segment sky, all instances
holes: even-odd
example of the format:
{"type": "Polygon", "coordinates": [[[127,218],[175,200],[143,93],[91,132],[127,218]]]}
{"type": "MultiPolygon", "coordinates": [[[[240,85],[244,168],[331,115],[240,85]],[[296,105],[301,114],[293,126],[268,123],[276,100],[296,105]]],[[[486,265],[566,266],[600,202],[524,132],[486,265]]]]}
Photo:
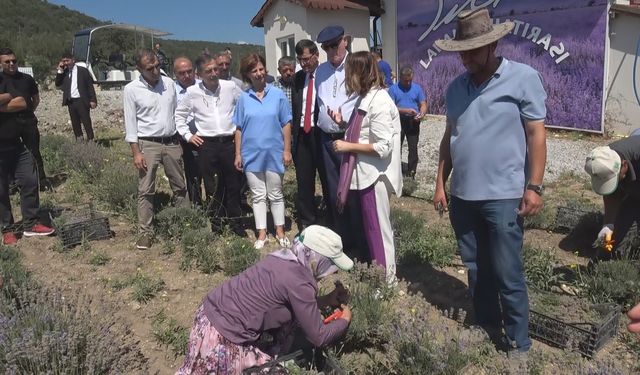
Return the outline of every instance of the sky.
{"type": "Polygon", "coordinates": [[[139,25],[173,33],[166,38],[184,40],[197,40],[219,42],[247,43],[264,45],[264,29],[250,26],[250,22],[265,1],[262,0],[105,0],[48,0],[52,4],[63,5],[67,8],[81,12],[100,20],[139,25]]]}

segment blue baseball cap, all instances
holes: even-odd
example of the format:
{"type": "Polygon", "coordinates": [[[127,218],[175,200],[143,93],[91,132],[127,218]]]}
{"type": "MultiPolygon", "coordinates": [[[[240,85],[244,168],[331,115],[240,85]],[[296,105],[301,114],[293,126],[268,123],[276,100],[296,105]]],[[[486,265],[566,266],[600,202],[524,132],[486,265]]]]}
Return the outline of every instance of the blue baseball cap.
{"type": "Polygon", "coordinates": [[[334,40],[344,35],[344,28],[341,26],[328,26],[321,30],[317,37],[317,42],[321,44],[334,40]]]}

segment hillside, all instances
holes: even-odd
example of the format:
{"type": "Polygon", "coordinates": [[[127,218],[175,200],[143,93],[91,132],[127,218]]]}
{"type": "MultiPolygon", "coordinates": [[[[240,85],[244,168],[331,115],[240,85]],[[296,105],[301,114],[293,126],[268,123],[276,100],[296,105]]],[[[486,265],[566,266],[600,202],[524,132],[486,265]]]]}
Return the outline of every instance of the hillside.
{"type": "MultiPolygon", "coordinates": [[[[72,39],[75,32],[84,28],[110,23],[110,21],[102,21],[66,7],[51,4],[44,0],[0,0],[0,9],[2,9],[2,28],[0,28],[0,47],[10,47],[16,52],[20,65],[32,66],[37,80],[42,81],[51,73],[62,53],[71,49],[72,39]]],[[[181,55],[195,57],[206,47],[212,52],[222,51],[226,46],[230,46],[235,57],[232,68],[237,71],[238,57],[253,51],[264,53],[264,47],[255,45],[239,45],[231,43],[220,43],[200,41],[181,41],[168,39],[161,41],[164,50],[170,58],[181,55]]],[[[102,30],[95,33],[96,42],[92,47],[95,62],[106,61],[110,53],[120,48],[127,58],[127,62],[132,64],[135,49],[133,34],[110,30],[102,30]]],[[[150,41],[147,37],[146,43],[150,46],[150,41]]]]}

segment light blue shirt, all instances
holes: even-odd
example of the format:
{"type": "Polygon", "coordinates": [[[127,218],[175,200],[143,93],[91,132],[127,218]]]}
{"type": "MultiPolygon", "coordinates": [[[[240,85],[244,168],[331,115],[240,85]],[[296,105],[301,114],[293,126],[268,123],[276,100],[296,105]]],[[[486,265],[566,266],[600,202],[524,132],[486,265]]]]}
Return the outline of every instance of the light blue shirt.
{"type": "Polygon", "coordinates": [[[408,108],[413,109],[418,113],[420,110],[420,103],[426,100],[425,94],[420,86],[415,83],[411,82],[410,86],[408,87],[403,86],[399,83],[394,84],[388,89],[388,93],[395,103],[398,108],[408,108]]]}
{"type": "MultiPolygon", "coordinates": [[[[182,87],[178,80],[175,80],[176,91],[177,99],[178,106],[182,100],[186,95],[188,87],[182,87]]],[[[197,126],[196,128],[194,117],[190,113],[187,119],[187,124],[191,133],[194,134],[197,132],[197,126]]],[[[195,82],[196,85],[202,81],[200,79],[196,79],[195,82]]]]}
{"type": "Polygon", "coordinates": [[[283,91],[267,83],[262,100],[258,99],[254,90],[250,88],[239,97],[233,118],[233,122],[241,132],[241,153],[244,170],[250,172],[263,172],[270,171],[283,174],[285,170],[283,162],[284,140],[282,128],[292,120],[291,107],[286,96],[283,91]]]}
{"type": "Polygon", "coordinates": [[[316,70],[315,77],[315,87],[317,95],[317,102],[319,106],[319,111],[317,124],[319,128],[328,133],[337,133],[346,131],[338,126],[328,114],[327,109],[329,108],[333,111],[341,111],[343,119],[348,122],[358,96],[356,95],[348,96],[346,92],[345,79],[345,71],[344,67],[346,59],[346,55],[344,59],[338,67],[334,67],[329,61],[320,64],[316,70]]]}
{"type": "Polygon", "coordinates": [[[547,96],[539,73],[529,66],[502,58],[500,66],[490,79],[478,87],[472,82],[470,74],[466,72],[456,78],[450,85],[446,94],[447,121],[451,129],[450,149],[453,168],[451,183],[451,194],[461,199],[473,201],[503,199],[517,199],[523,196],[527,163],[527,146],[524,122],[528,120],[543,120],[546,116],[545,100],[547,96]]]}

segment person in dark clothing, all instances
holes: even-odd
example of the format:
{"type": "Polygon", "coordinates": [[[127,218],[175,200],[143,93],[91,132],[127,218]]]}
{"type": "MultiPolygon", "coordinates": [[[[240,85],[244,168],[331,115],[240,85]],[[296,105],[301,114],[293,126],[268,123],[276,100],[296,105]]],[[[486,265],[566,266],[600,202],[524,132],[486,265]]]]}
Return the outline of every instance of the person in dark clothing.
{"type": "Polygon", "coordinates": [[[10,48],[2,48],[0,51],[0,63],[2,67],[2,74],[9,90],[13,90],[16,94],[24,98],[27,104],[27,108],[14,114],[16,120],[19,124],[21,132],[21,137],[23,142],[34,158],[36,164],[41,190],[49,187],[46,177],[43,160],[40,151],[40,135],[37,127],[38,121],[34,113],[40,102],[38,86],[34,79],[30,75],[19,72],[15,53],[10,48]]]}
{"type": "Polygon", "coordinates": [[[162,73],[168,74],[168,59],[166,54],[161,48],[161,47],[160,43],[156,43],[154,51],[160,65],[160,69],[164,72],[162,73]]]}
{"type": "Polygon", "coordinates": [[[196,313],[185,360],[176,374],[208,373],[241,374],[244,369],[261,365],[271,360],[273,355],[283,355],[290,351],[298,326],[309,343],[317,347],[323,347],[334,342],[345,334],[351,321],[351,310],[344,304],[348,302],[348,291],[339,285],[328,295],[318,296],[317,281],[340,270],[347,271],[353,267],[353,261],[343,253],[341,239],[336,233],[325,227],[314,225],[304,230],[290,248],[283,248],[269,254],[260,261],[237,276],[226,281],[208,293],[196,313]],[[327,306],[342,308],[342,316],[325,324],[319,309],[327,306]],[[258,345],[259,338],[268,331],[275,338],[270,345],[258,345]]]}
{"type": "Polygon", "coordinates": [[[87,141],[93,141],[94,135],[90,113],[90,109],[95,109],[97,105],[97,99],[93,83],[93,79],[86,68],[76,65],[73,55],[67,53],[62,56],[57,68],[57,74],[55,80],[56,87],[60,88],[63,92],[62,106],[67,106],[72,124],[73,131],[77,141],[83,140],[83,134],[81,124],[84,126],[87,141]]]}
{"type": "Polygon", "coordinates": [[[622,246],[630,230],[636,230],[636,237],[640,236],[640,137],[634,136],[616,141],[606,146],[597,147],[591,151],[585,162],[585,170],[591,177],[592,188],[598,194],[603,196],[604,212],[604,225],[597,237],[601,241],[610,236],[613,241],[613,252],[609,254],[601,253],[602,258],[607,258],[611,255],[632,255],[630,254],[622,254],[617,250],[622,247],[627,251],[629,246],[622,246]]]}
{"type": "MultiPolygon", "coordinates": [[[[37,174],[32,155],[26,148],[21,138],[21,126],[17,114],[28,108],[27,100],[16,92],[14,88],[6,84],[6,77],[0,75],[0,226],[2,230],[2,245],[14,245],[17,241],[16,233],[9,195],[9,181],[14,177],[20,189],[20,199],[22,215],[22,228],[24,236],[39,236],[52,234],[55,230],[37,222],[37,214],[39,206],[39,198],[37,174]]],[[[6,54],[1,59],[3,65],[7,63],[6,54]]],[[[8,64],[15,64],[14,58],[8,64]]]]}

